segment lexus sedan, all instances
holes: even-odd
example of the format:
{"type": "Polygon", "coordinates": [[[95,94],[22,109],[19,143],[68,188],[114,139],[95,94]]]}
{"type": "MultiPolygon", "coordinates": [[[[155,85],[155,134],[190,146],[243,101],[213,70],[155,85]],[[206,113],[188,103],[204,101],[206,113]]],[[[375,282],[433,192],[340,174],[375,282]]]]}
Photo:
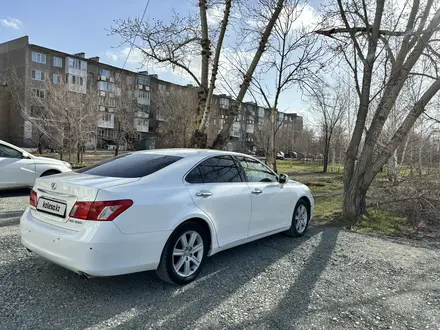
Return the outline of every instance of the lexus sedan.
{"type": "Polygon", "coordinates": [[[71,166],[69,163],[45,157],[38,157],[30,154],[24,150],[17,147],[4,141],[0,140],[0,189],[19,188],[25,188],[33,186],[36,178],[71,171],[71,166]]]}
{"type": "Polygon", "coordinates": [[[160,278],[173,284],[187,284],[197,277],[206,258],[219,252],[275,233],[284,232],[290,236],[300,236],[304,234],[313,215],[314,201],[310,191],[305,185],[289,179],[287,175],[278,175],[255,158],[242,154],[210,150],[180,149],[169,149],[128,153],[80,170],[37,179],[30,196],[30,205],[21,217],[20,228],[22,244],[29,250],[84,277],[117,275],[150,270],[156,270],[160,278]]]}

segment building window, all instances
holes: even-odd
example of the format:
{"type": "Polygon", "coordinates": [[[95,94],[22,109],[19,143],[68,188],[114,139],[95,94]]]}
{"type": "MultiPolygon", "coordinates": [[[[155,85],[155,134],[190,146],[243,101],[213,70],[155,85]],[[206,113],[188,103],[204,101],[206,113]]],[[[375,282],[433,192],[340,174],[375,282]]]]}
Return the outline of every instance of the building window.
{"type": "Polygon", "coordinates": [[[43,81],[45,78],[45,73],[41,71],[37,70],[32,70],[32,74],[31,75],[33,80],[38,80],[43,81]]]}
{"type": "Polygon", "coordinates": [[[138,126],[148,126],[148,119],[138,119],[138,126]]]}
{"type": "Polygon", "coordinates": [[[72,81],[71,79],[72,84],[76,84],[76,76],[72,75],[72,81]]]}
{"type": "Polygon", "coordinates": [[[98,90],[103,91],[110,91],[109,84],[108,82],[100,81],[98,83],[98,90]]]}
{"type": "Polygon", "coordinates": [[[79,81],[80,85],[83,86],[83,78],[81,77],[80,76],[79,81]]]}
{"type": "Polygon", "coordinates": [[[146,91],[139,91],[139,96],[140,98],[149,99],[150,97],[150,93],[146,91]]]}
{"type": "Polygon", "coordinates": [[[33,88],[32,91],[33,96],[36,97],[41,98],[45,98],[45,91],[41,89],[39,89],[33,88]]]}
{"type": "Polygon", "coordinates": [[[144,85],[149,85],[149,78],[144,76],[138,76],[137,79],[137,84],[144,85]]]}
{"type": "Polygon", "coordinates": [[[108,101],[109,102],[107,102],[110,107],[115,107],[116,105],[116,100],[113,98],[109,98],[108,101]]]}
{"type": "Polygon", "coordinates": [[[62,58],[58,57],[53,57],[53,66],[58,67],[62,67],[62,58]]]}
{"type": "Polygon", "coordinates": [[[110,78],[110,71],[105,69],[100,68],[102,69],[100,69],[100,75],[102,76],[106,76],[104,77],[110,78]]]}
{"type": "Polygon", "coordinates": [[[102,120],[105,121],[111,121],[112,119],[112,115],[109,113],[106,113],[102,114],[102,120]]]}
{"type": "Polygon", "coordinates": [[[36,52],[32,52],[32,61],[35,62],[43,64],[46,64],[46,55],[41,53],[36,52]]]}
{"type": "Polygon", "coordinates": [[[81,59],[69,58],[69,67],[82,70],[87,70],[87,63],[84,61],[79,60],[81,59]]]}
{"type": "Polygon", "coordinates": [[[149,111],[149,106],[145,105],[143,105],[139,107],[139,111],[140,111],[144,113],[148,113],[149,111]]]}
{"type": "Polygon", "coordinates": [[[53,82],[54,84],[58,84],[61,83],[61,75],[59,74],[53,74],[53,82]]]}
{"type": "Polygon", "coordinates": [[[159,92],[160,91],[164,91],[167,90],[167,86],[164,84],[159,84],[158,87],[159,92]]]}

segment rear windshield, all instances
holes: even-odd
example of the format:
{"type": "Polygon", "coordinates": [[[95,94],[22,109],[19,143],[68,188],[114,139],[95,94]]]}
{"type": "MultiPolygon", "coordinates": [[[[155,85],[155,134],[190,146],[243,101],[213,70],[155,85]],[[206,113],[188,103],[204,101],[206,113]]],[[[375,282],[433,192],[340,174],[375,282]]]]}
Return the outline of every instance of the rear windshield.
{"type": "Polygon", "coordinates": [[[106,160],[81,169],[76,172],[80,173],[101,176],[111,177],[130,178],[144,177],[160,170],[182,158],[183,157],[156,154],[134,153],[129,153],[106,160]]]}

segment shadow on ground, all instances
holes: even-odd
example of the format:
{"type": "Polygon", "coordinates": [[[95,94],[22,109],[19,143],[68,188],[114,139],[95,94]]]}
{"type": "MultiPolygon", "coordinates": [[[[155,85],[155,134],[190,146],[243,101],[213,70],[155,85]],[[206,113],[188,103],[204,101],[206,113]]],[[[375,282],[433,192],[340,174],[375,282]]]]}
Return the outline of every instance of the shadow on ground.
{"type": "Polygon", "coordinates": [[[30,192],[30,189],[28,188],[24,188],[22,189],[18,189],[4,190],[0,190],[0,201],[1,199],[1,198],[18,197],[29,196],[30,192]]]}
{"type": "Polygon", "coordinates": [[[200,278],[196,281],[184,287],[171,286],[160,281],[153,272],[147,272],[115,277],[82,280],[72,273],[39,258],[29,255],[27,262],[12,262],[0,268],[0,273],[9,285],[3,288],[3,298],[10,300],[9,304],[2,304],[0,316],[18,328],[88,328],[132,328],[181,329],[190,325],[208,314],[227,300],[250,281],[254,281],[272,265],[287,255],[294,255],[300,249],[305,249],[309,239],[316,235],[322,235],[318,244],[297,276],[292,275],[291,285],[278,307],[263,319],[253,321],[260,323],[275,324],[282,326],[299,322],[304,309],[309,304],[311,291],[330,259],[338,234],[338,229],[311,228],[303,238],[292,239],[283,235],[277,235],[223,252],[208,259],[200,278]],[[13,297],[17,292],[21,292],[19,297],[13,297]]]}

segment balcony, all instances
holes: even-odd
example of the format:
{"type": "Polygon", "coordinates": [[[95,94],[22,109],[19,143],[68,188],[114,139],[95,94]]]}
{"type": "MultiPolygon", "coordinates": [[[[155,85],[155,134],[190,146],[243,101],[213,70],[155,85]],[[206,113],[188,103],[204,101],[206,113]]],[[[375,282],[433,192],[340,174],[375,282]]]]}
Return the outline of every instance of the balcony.
{"type": "Polygon", "coordinates": [[[110,113],[104,113],[98,121],[98,127],[103,128],[110,128],[114,129],[114,115],[110,113]]]}
{"type": "Polygon", "coordinates": [[[136,131],[140,132],[144,132],[145,133],[149,132],[149,121],[148,119],[144,119],[138,118],[134,120],[134,124],[136,131]]]}
{"type": "Polygon", "coordinates": [[[141,111],[137,111],[136,113],[136,117],[139,118],[146,118],[148,119],[149,117],[149,113],[141,111]]]}
{"type": "Polygon", "coordinates": [[[138,97],[137,99],[137,103],[141,105],[150,105],[150,99],[146,98],[138,97]]]}
{"type": "Polygon", "coordinates": [[[252,124],[248,124],[246,128],[246,133],[248,133],[253,134],[254,132],[254,125],[252,124]]]}

